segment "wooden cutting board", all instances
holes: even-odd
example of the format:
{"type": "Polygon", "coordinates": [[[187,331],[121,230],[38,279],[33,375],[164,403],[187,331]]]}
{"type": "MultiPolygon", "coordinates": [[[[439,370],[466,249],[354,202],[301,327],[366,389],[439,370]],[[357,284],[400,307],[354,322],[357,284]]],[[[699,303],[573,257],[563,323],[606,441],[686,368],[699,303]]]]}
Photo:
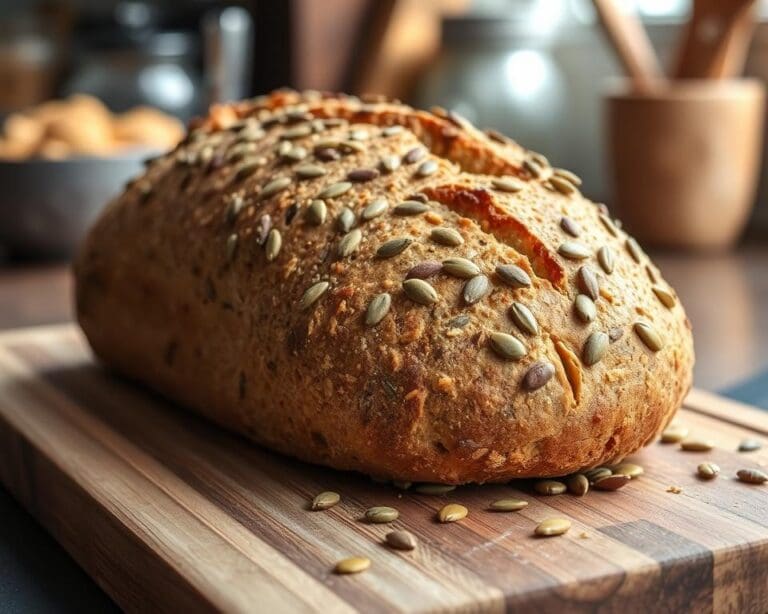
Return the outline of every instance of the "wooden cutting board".
{"type": "Polygon", "coordinates": [[[75,326],[66,325],[0,334],[0,478],[19,500],[121,606],[129,610],[189,612],[202,610],[351,612],[460,610],[572,612],[765,612],[768,605],[768,486],[743,485],[732,477],[739,468],[768,465],[768,448],[750,453],[735,452],[742,437],[768,440],[768,414],[703,392],[692,392],[679,418],[698,434],[714,439],[719,447],[710,453],[681,452],[675,445],[654,444],[634,457],[647,473],[618,492],[590,492],[585,498],[532,496],[529,484],[464,487],[440,498],[403,492],[360,476],[310,466],[260,449],[193,416],[96,366],[75,326]],[[365,508],[375,505],[393,505],[402,513],[393,526],[410,530],[421,540],[417,551],[407,553],[392,551],[381,543],[390,527],[360,521],[365,508]],[[554,515],[570,518],[574,525],[564,537],[536,538],[531,534],[538,520],[554,515]],[[372,568],[357,576],[338,576],[331,573],[335,561],[353,554],[370,557],[372,568]],[[468,506],[470,517],[454,525],[435,523],[435,512],[449,500],[468,506]],[[486,511],[488,503],[504,496],[520,496],[531,502],[523,511],[503,514],[486,511]],[[323,489],[341,492],[343,503],[325,512],[309,512],[308,502],[323,489]],[[705,459],[719,463],[723,473],[711,483],[695,478],[695,467],[705,459]],[[683,489],[678,495],[666,491],[671,485],[683,489]]]}

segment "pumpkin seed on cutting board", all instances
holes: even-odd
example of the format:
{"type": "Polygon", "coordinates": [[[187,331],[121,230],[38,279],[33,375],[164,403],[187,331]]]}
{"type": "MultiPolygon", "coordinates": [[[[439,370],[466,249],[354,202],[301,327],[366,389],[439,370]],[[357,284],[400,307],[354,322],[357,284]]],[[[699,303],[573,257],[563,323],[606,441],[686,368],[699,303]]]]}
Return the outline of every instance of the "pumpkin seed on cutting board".
{"type": "Polygon", "coordinates": [[[399,516],[399,512],[394,508],[386,506],[374,506],[365,511],[365,516],[366,520],[371,523],[378,524],[389,523],[395,521],[399,516]]]}
{"type": "Polygon", "coordinates": [[[340,561],[335,565],[334,572],[343,575],[359,573],[368,569],[371,565],[370,559],[363,557],[350,557],[340,561]]]}
{"type": "Polygon", "coordinates": [[[444,506],[438,511],[437,517],[440,523],[449,523],[456,522],[465,518],[469,512],[467,508],[460,504],[451,503],[444,506]]]}
{"type": "Polygon", "coordinates": [[[546,537],[561,535],[567,532],[571,527],[571,521],[564,518],[547,518],[538,524],[534,531],[537,536],[546,537]]]}
{"type": "Polygon", "coordinates": [[[489,509],[496,512],[505,512],[518,511],[528,506],[528,501],[520,499],[510,498],[505,498],[493,502],[489,505],[489,509]]]}
{"type": "Polygon", "coordinates": [[[341,498],[338,493],[331,491],[326,491],[317,495],[313,500],[311,505],[311,509],[316,511],[329,509],[339,503],[341,498]]]}

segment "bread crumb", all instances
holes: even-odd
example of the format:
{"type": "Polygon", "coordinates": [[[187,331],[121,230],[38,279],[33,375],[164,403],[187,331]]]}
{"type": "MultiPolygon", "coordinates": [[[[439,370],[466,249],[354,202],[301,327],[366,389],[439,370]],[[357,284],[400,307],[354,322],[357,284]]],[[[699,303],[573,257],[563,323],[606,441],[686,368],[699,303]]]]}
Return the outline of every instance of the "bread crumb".
{"type": "Polygon", "coordinates": [[[455,398],[456,396],[456,392],[454,383],[453,379],[447,376],[443,375],[439,377],[436,387],[439,391],[445,394],[448,394],[455,398]]]}
{"type": "Polygon", "coordinates": [[[666,493],[667,492],[675,494],[679,494],[682,492],[682,488],[678,486],[670,486],[666,489],[666,493]]]}
{"type": "Polygon", "coordinates": [[[587,539],[589,538],[589,534],[583,531],[579,534],[579,538],[583,539],[587,539]]]}

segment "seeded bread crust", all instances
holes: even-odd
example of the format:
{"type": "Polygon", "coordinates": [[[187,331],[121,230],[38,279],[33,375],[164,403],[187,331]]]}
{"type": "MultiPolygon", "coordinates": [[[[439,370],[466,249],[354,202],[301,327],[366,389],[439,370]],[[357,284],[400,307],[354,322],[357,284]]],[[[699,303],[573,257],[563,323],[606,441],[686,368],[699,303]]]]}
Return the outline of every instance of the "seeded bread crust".
{"type": "Polygon", "coordinates": [[[558,476],[621,459],[651,441],[669,421],[691,384],[693,352],[690,324],[679,301],[649,259],[608,216],[606,208],[583,199],[572,176],[504,137],[482,133],[451,113],[417,111],[398,103],[311,92],[280,91],[250,101],[217,107],[194,125],[179,148],[155,161],[103,213],[83,245],[75,265],[78,319],[96,354],[109,365],[186,406],[273,449],[312,462],[395,480],[455,483],[505,481],[517,477],[558,476]],[[436,264],[421,267],[437,273],[424,280],[438,295],[427,305],[423,286],[406,294],[402,283],[414,265],[455,257],[471,260],[488,279],[473,281],[467,305],[464,280],[448,274],[436,264]],[[512,287],[494,271],[499,264],[515,264],[530,276],[530,287],[512,287]],[[498,332],[516,337],[526,354],[515,359],[494,341],[498,332]],[[596,316],[586,323],[575,306],[577,294],[593,294],[596,316]],[[463,243],[448,246],[431,239],[438,227],[457,230],[463,243]],[[376,255],[381,246],[395,238],[411,239],[403,251],[386,258],[376,255]],[[366,204],[386,198],[387,210],[370,220],[360,218],[366,204]],[[397,203],[427,201],[427,212],[399,216],[397,203]],[[343,240],[344,207],[354,212],[356,234],[343,240]],[[313,205],[324,190],[333,194],[313,205]]]}

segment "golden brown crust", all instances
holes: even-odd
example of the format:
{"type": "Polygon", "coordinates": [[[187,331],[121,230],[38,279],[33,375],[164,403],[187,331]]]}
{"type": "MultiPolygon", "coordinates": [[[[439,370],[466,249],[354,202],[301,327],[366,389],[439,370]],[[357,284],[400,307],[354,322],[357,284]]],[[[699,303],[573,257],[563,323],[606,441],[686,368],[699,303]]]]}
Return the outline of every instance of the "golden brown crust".
{"type": "Polygon", "coordinates": [[[515,477],[560,475],[621,458],[649,442],[669,420],[690,386],[693,355],[690,328],[683,309],[656,269],[598,207],[582,197],[569,178],[509,140],[488,137],[454,116],[416,111],[398,103],[366,102],[350,97],[280,91],[256,100],[213,108],[174,152],[156,161],[109,206],[85,242],[76,264],[78,317],[94,349],[104,361],[178,401],[270,447],[302,459],[391,479],[458,483],[508,480],[515,477]],[[428,279],[439,297],[433,305],[421,305],[404,294],[402,283],[414,264],[467,257],[489,278],[489,292],[469,306],[463,298],[465,280],[440,272],[428,279]],[[345,206],[355,212],[361,242],[351,254],[340,257],[338,217],[345,206]],[[355,174],[347,192],[325,199],[326,218],[307,212],[322,191],[357,168],[378,171],[355,174]],[[491,347],[492,332],[513,334],[528,351],[520,360],[503,360],[491,347]],[[494,272],[497,264],[516,264],[530,275],[531,287],[512,288],[494,272]],[[364,323],[371,299],[388,292],[392,307],[375,326],[364,323]],[[429,201],[427,214],[399,216],[392,209],[411,196],[429,201]],[[578,293],[596,296],[594,321],[586,323],[573,310],[578,293]],[[377,248],[397,236],[412,239],[406,250],[390,258],[377,257],[377,248]],[[637,321],[649,322],[664,345],[656,352],[633,329],[637,321]],[[449,247],[430,238],[437,226],[457,230],[463,243],[449,247]],[[364,207],[378,197],[387,199],[387,211],[369,220],[359,218],[364,207]],[[586,258],[576,261],[558,253],[568,240],[586,248],[586,258]],[[276,177],[290,177],[286,188],[259,199],[259,192],[276,177]],[[326,174],[315,178],[297,179],[297,166],[320,165],[326,174]],[[519,192],[506,191],[493,181],[501,174],[524,185],[519,192]],[[305,291],[323,280],[329,288],[311,305],[305,291]],[[267,225],[281,235],[281,248],[274,259],[275,238],[264,244],[267,225]],[[387,155],[403,162],[397,170],[385,173],[380,163],[387,155]],[[424,157],[410,164],[408,152],[423,147],[424,157]],[[438,167],[430,175],[421,165],[429,159],[438,167]],[[382,130],[392,124],[406,127],[400,132],[382,130]]]}

